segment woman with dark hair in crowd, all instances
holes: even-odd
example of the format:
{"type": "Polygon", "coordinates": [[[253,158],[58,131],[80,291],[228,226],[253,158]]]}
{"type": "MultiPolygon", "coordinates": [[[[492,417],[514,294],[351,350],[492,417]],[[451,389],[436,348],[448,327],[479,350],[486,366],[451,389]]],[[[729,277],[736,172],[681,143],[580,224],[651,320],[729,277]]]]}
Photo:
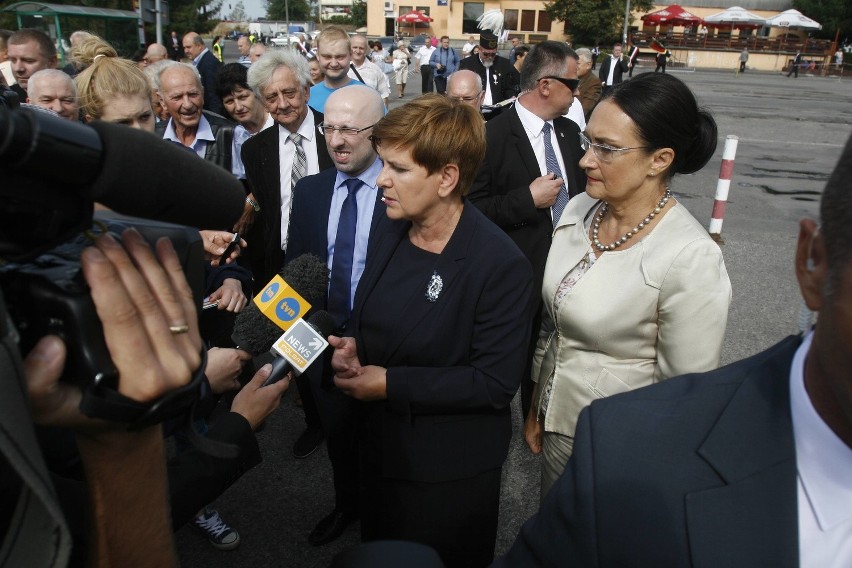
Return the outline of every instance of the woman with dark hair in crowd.
{"type": "Polygon", "coordinates": [[[574,431],[580,411],[593,400],[631,390],[678,375],[709,370],[718,366],[732,291],[720,249],[669,189],[674,175],[697,172],[711,159],[717,144],[717,124],[707,112],[699,108],[691,91],[680,80],[668,75],[643,74],[614,88],[596,107],[580,140],[586,152],[579,164],[587,173],[586,192],[571,199],[556,227],[547,262],[542,293],[545,307],[541,331],[533,361],[532,378],[537,384],[525,426],[525,438],[533,453],[543,452],[541,498],[562,472],[572,451],[574,431]]]}
{"type": "Polygon", "coordinates": [[[372,140],[385,165],[377,179],[390,220],[375,228],[375,243],[359,283],[347,336],[332,339],[336,386],[361,402],[359,432],[364,499],[360,505],[362,540],[410,540],[434,547],[447,567],[485,566],[492,561],[496,537],[501,473],[511,435],[510,403],[517,390],[526,360],[530,321],[527,316],[533,292],[531,265],[512,241],[465,198],[486,151],[484,125],[476,109],[432,93],[391,111],[373,127],[372,140]]]}

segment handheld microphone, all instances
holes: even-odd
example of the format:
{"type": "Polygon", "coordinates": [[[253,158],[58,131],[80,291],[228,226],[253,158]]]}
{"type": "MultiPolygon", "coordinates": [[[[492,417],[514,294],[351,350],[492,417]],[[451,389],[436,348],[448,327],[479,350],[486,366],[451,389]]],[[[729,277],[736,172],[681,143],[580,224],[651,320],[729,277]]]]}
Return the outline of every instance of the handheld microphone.
{"type": "Polygon", "coordinates": [[[327,312],[323,310],[318,310],[313,312],[307,320],[299,320],[273,344],[273,351],[276,355],[272,363],[272,372],[264,382],[262,386],[266,386],[276,383],[289,372],[293,371],[298,375],[305,371],[329,345],[325,338],[331,334],[335,328],[334,318],[327,312]]]}
{"type": "Polygon", "coordinates": [[[306,254],[298,257],[286,265],[280,276],[276,276],[235,319],[232,339],[238,347],[255,355],[270,351],[275,355],[272,374],[264,381],[264,386],[278,381],[291,370],[301,374],[327,347],[326,337],[332,333],[335,327],[332,317],[326,311],[316,310],[306,320],[302,317],[314,305],[322,305],[327,293],[329,271],[325,263],[314,255],[306,254]]]}
{"type": "Polygon", "coordinates": [[[288,321],[276,316],[276,303],[271,301],[263,302],[252,301],[236,316],[232,333],[232,339],[239,348],[256,355],[269,351],[282,332],[307,313],[311,305],[323,305],[327,292],[329,271],[325,263],[317,255],[305,254],[298,257],[286,265],[279,276],[275,278],[256,296],[255,300],[268,292],[272,284],[277,281],[283,282],[290,291],[295,291],[307,306],[303,310],[301,305],[286,301],[293,297],[289,297],[280,290],[283,286],[279,286],[278,303],[285,302],[285,306],[277,311],[284,312],[288,307],[294,311],[298,307],[299,311],[293,318],[287,313],[288,321]],[[262,312],[261,307],[269,308],[262,312]]]}

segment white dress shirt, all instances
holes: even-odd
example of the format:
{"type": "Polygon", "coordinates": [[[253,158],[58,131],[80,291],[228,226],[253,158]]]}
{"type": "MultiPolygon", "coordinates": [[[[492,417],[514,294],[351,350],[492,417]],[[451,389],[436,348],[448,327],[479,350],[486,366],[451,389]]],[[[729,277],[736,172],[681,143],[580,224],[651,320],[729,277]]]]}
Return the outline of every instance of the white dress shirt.
{"type": "MultiPolygon", "coordinates": [[[[544,140],[542,131],[545,121],[527,109],[523,105],[523,97],[516,99],[515,106],[519,117],[524,128],[538,162],[539,168],[542,176],[548,174],[545,158],[545,151],[544,140]]],[[[548,121],[551,125],[550,136],[555,155],[561,171],[561,176],[564,181],[566,169],[557,139],[557,133],[553,125],[552,121],[548,121]]],[[[568,190],[568,184],[566,179],[565,184],[568,190]]]]}
{"type": "MultiPolygon", "coordinates": [[[[295,149],[293,143],[288,138],[290,131],[278,124],[279,132],[279,146],[281,209],[281,248],[285,251],[289,224],[289,218],[292,205],[292,193],[291,174],[295,156],[295,149]]],[[[312,175],[319,173],[319,165],[317,151],[326,151],[325,140],[317,140],[316,143],[312,143],[319,135],[315,123],[313,113],[309,110],[297,132],[302,135],[301,142],[306,154],[307,170],[305,176],[312,175]]]]}
{"type": "Polygon", "coordinates": [[[804,385],[804,365],[811,345],[813,332],[805,337],[795,355],[791,366],[790,380],[791,409],[798,476],[798,515],[800,562],[801,568],[849,568],[852,564],[852,450],[826,424],[814,408],[804,385]]]}

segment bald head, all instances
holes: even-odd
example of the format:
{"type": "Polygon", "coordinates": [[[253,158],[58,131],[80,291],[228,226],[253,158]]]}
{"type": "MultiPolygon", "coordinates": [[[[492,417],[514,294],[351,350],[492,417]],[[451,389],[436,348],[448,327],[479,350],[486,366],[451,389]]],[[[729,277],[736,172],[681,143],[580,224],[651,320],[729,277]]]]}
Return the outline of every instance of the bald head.
{"type": "Polygon", "coordinates": [[[147,66],[164,60],[168,58],[168,53],[166,48],[163,44],[155,43],[148,46],[143,61],[147,66]]]}
{"type": "Polygon", "coordinates": [[[75,84],[71,77],[62,71],[53,69],[46,69],[35,72],[29,79],[27,89],[27,102],[34,105],[54,111],[63,118],[77,122],[79,106],[76,88],[75,84]]]}
{"type": "Polygon", "coordinates": [[[190,59],[194,59],[200,55],[204,51],[205,47],[204,41],[198,33],[194,32],[189,32],[183,37],[182,44],[185,53],[190,59]]]}
{"type": "Polygon", "coordinates": [[[478,110],[481,106],[484,95],[481,78],[477,73],[469,70],[460,70],[455,72],[448,77],[446,96],[451,99],[472,106],[478,110]]]}
{"type": "Polygon", "coordinates": [[[363,85],[352,85],[334,91],[326,101],[323,125],[328,127],[324,134],[329,153],[338,171],[355,176],[367,169],[378,158],[370,139],[371,127],[384,116],[384,104],[378,92],[371,88],[363,85]],[[340,129],[351,129],[342,133],[340,129]],[[350,130],[362,130],[356,133],[350,130]]]}

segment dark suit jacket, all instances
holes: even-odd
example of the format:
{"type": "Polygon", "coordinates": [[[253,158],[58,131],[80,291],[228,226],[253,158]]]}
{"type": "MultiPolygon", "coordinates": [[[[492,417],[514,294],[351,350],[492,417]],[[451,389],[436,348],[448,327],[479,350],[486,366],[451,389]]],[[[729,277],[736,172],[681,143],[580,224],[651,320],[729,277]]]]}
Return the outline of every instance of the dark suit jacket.
{"type": "MultiPolygon", "coordinates": [[[[294,189],[293,203],[288,234],[288,246],[285,256],[285,264],[295,258],[307,253],[314,254],[324,261],[328,261],[328,248],[327,227],[337,170],[333,167],[322,171],[318,174],[306,177],[299,181],[294,189]]],[[[378,189],[370,232],[371,241],[382,219],[386,219],[386,209],[381,201],[382,191],[378,189]]],[[[324,305],[318,309],[325,309],[324,305]]]]}
{"type": "MultiPolygon", "coordinates": [[[[279,144],[279,126],[275,125],[262,131],[244,143],[241,153],[249,186],[261,209],[255,223],[262,223],[264,242],[252,246],[261,246],[264,252],[264,266],[254,267],[255,280],[262,286],[281,270],[283,263],[283,254],[280,247],[281,219],[281,190],[279,144]]],[[[323,136],[314,137],[320,172],[334,166],[326,147],[323,136]]],[[[313,113],[315,124],[320,124],[324,118],[321,113],[308,109],[313,113]]]]}
{"type": "MultiPolygon", "coordinates": [[[[492,102],[494,104],[518,95],[520,86],[520,78],[519,74],[510,61],[498,55],[494,58],[494,63],[490,69],[492,102]]],[[[486,71],[478,56],[470,56],[461,60],[458,66],[458,70],[471,70],[479,75],[484,87],[486,80],[486,71]]]]}
{"type": "MultiPolygon", "coordinates": [[[[629,70],[628,65],[628,61],[623,55],[616,65],[616,66],[613,76],[613,86],[621,83],[623,74],[629,70]]],[[[610,68],[613,60],[611,56],[607,56],[601,63],[598,76],[603,84],[604,86],[609,75],[610,68]]]]}
{"type": "Polygon", "coordinates": [[[539,513],[525,524],[509,553],[496,562],[496,566],[574,566],[693,567],[798,566],[797,474],[789,395],[790,364],[801,338],[791,336],[763,353],[709,373],[684,376],[632,392],[593,402],[580,416],[573,453],[563,475],[546,498],[539,513]]]}
{"type": "Polygon", "coordinates": [[[370,473],[389,478],[434,482],[462,479],[503,466],[511,436],[510,403],[517,390],[526,362],[530,328],[529,304],[533,294],[531,266],[514,244],[473,206],[466,202],[460,221],[433,269],[443,279],[443,287],[436,302],[426,300],[425,291],[431,275],[424,273],[422,286],[394,291],[407,301],[405,313],[365,313],[364,309],[399,243],[408,238],[409,222],[397,221],[383,224],[356,293],[353,319],[347,332],[358,340],[360,362],[365,365],[379,365],[387,368],[387,401],[361,403],[363,423],[370,435],[363,440],[366,455],[373,456],[370,473]],[[368,348],[360,338],[364,319],[391,326],[381,360],[367,359],[368,348]]]}
{"type": "Polygon", "coordinates": [[[221,115],[226,114],[223,105],[216,91],[216,77],[223,64],[208,50],[203,54],[196,67],[201,77],[202,84],[204,91],[204,109],[208,110],[221,115]]]}
{"type": "MultiPolygon", "coordinates": [[[[487,150],[485,159],[469,193],[469,199],[490,219],[507,233],[531,262],[535,278],[535,291],[540,292],[545,265],[550,246],[553,227],[549,208],[536,209],[528,184],[541,175],[535,154],[514,106],[486,124],[487,150]]],[[[585,190],[586,176],[578,163],[583,154],[579,144],[578,126],[572,121],[561,116],[553,121],[560,150],[567,171],[563,172],[571,198],[585,190]]]]}

